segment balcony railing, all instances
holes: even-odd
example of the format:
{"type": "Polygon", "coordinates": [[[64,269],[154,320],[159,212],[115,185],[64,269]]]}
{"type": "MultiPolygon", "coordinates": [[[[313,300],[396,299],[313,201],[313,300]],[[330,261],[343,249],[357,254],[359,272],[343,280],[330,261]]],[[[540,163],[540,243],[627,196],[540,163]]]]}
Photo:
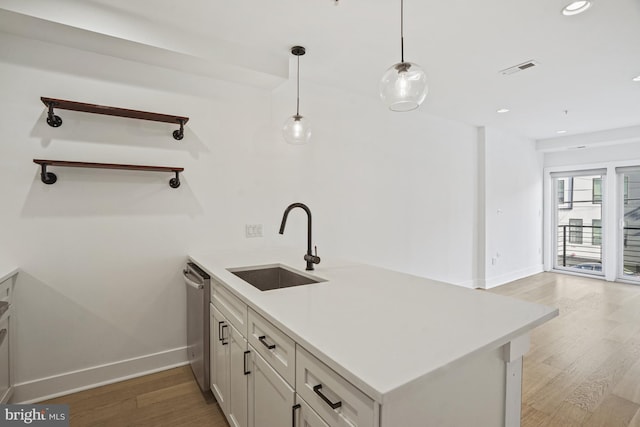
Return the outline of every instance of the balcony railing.
{"type": "MultiPolygon", "coordinates": [[[[589,225],[558,225],[557,242],[557,265],[564,267],[574,267],[586,270],[602,271],[602,227],[589,225]]],[[[623,259],[625,275],[640,275],[640,227],[623,227],[623,259]]]]}
{"type": "Polygon", "coordinates": [[[598,226],[584,225],[558,225],[558,264],[562,266],[570,267],[586,263],[602,263],[602,227],[598,226]]]}

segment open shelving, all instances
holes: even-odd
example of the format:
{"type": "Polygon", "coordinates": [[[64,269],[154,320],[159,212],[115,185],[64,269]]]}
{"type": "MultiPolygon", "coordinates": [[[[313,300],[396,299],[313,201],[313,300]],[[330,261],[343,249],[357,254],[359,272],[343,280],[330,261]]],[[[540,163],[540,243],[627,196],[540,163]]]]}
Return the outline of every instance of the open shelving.
{"type": "Polygon", "coordinates": [[[48,107],[47,123],[52,127],[60,127],[62,124],[62,119],[58,116],[54,114],[54,108],[75,111],[97,114],[160,122],[180,124],[180,128],[172,132],[175,140],[182,140],[184,136],[184,125],[189,121],[189,117],[171,115],[158,113],[135,110],[79,102],[45,97],[41,97],[41,101],[48,107]]]}
{"type": "Polygon", "coordinates": [[[175,173],[175,177],[170,179],[169,184],[171,188],[178,188],[180,185],[179,173],[184,171],[184,168],[180,167],[155,166],[145,165],[114,164],[112,163],[98,163],[56,160],[34,159],[33,162],[41,166],[41,179],[43,183],[51,185],[57,181],[57,177],[54,173],[47,171],[47,167],[54,166],[84,168],[110,169],[129,170],[157,172],[168,172],[175,173]]]}

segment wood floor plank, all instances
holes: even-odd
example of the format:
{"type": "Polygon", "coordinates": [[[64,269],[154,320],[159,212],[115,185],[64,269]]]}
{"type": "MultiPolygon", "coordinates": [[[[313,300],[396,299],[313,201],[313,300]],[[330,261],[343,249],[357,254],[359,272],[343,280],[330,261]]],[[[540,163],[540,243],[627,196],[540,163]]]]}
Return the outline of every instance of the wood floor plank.
{"type": "Polygon", "coordinates": [[[614,394],[637,404],[640,404],[640,360],[638,360],[627,372],[613,390],[614,394]]]}
{"type": "Polygon", "coordinates": [[[631,421],[640,408],[640,405],[617,396],[613,394],[609,394],[595,412],[588,418],[584,424],[585,427],[626,427],[630,425],[631,421]]]}
{"type": "Polygon", "coordinates": [[[633,365],[640,357],[640,344],[626,345],[616,351],[586,378],[574,391],[566,400],[582,408],[593,412],[607,395],[611,392],[633,365]]]}
{"type": "Polygon", "coordinates": [[[177,368],[57,398],[42,403],[64,403],[70,405],[70,418],[72,427],[121,427],[134,426],[143,427],[176,426],[229,427],[220,409],[212,395],[201,393],[188,366],[177,368]]]}
{"type": "Polygon", "coordinates": [[[529,405],[524,404],[522,405],[521,420],[521,427],[540,427],[549,425],[550,416],[542,412],[537,410],[529,405]]]}

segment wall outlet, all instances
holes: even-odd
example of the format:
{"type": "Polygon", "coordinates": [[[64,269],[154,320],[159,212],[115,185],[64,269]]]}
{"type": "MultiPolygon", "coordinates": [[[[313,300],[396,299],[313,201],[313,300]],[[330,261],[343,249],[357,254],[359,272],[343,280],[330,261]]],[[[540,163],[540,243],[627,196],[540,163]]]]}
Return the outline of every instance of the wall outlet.
{"type": "Polygon", "coordinates": [[[262,231],[263,225],[261,224],[246,224],[245,227],[245,234],[246,238],[253,238],[260,237],[264,236],[262,231]]]}

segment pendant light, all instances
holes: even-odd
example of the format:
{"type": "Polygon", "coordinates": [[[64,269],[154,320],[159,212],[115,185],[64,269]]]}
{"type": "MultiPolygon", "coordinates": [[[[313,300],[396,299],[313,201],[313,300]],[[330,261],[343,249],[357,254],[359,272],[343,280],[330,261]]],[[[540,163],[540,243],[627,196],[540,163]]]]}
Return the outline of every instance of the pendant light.
{"type": "Polygon", "coordinates": [[[428,91],[425,74],[421,67],[414,63],[404,61],[404,40],[403,31],[404,23],[403,0],[401,0],[401,61],[388,69],[383,76],[380,82],[380,96],[391,111],[404,112],[413,110],[419,107],[426,97],[428,91]]]}
{"type": "Polygon", "coordinates": [[[297,57],[297,91],[296,114],[287,119],[283,127],[283,134],[286,141],[291,144],[303,144],[308,143],[311,137],[311,129],[308,120],[299,114],[299,109],[300,100],[299,93],[300,61],[300,57],[306,53],[306,49],[301,46],[295,46],[291,48],[291,53],[297,57]]]}

